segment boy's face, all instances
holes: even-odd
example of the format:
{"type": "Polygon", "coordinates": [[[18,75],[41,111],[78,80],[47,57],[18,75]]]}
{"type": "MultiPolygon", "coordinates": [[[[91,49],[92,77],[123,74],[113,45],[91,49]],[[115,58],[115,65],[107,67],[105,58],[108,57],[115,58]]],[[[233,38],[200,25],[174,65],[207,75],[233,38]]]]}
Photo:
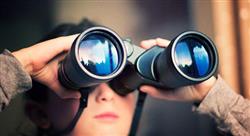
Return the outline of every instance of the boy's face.
{"type": "MultiPolygon", "coordinates": [[[[131,93],[125,96],[121,96],[115,93],[107,84],[103,83],[96,87],[89,95],[87,108],[85,108],[76,125],[72,132],[68,135],[71,136],[96,135],[106,135],[110,136],[113,135],[117,135],[121,136],[124,135],[128,135],[133,116],[136,101],[136,97],[135,93],[131,93]]],[[[43,108],[47,115],[51,125],[57,130],[61,130],[67,127],[74,117],[77,112],[79,105],[79,99],[61,99],[55,94],[51,91],[49,91],[49,96],[48,101],[43,108]]]]}

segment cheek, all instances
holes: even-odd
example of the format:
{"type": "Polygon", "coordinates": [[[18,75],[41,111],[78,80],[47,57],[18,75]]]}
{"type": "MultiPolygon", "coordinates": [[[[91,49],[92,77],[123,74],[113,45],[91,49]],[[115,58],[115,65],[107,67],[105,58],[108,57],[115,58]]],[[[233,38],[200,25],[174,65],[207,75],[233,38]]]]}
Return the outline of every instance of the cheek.
{"type": "Polygon", "coordinates": [[[121,97],[119,106],[119,110],[118,108],[120,114],[123,118],[122,117],[123,121],[120,121],[123,123],[129,125],[128,128],[131,124],[132,120],[134,114],[136,102],[136,97],[134,93],[131,93],[129,94],[125,97],[121,97]]]}
{"type": "Polygon", "coordinates": [[[68,125],[74,117],[78,109],[79,103],[79,101],[77,100],[70,100],[52,99],[47,106],[48,115],[49,119],[50,120],[52,125],[55,129],[59,129],[59,130],[64,128],[68,126],[68,125]]]}
{"type": "MultiPolygon", "coordinates": [[[[119,101],[120,100],[118,105],[121,105],[118,107],[120,107],[119,109],[123,111],[125,112],[123,113],[129,113],[126,115],[133,115],[132,113],[134,112],[136,103],[136,95],[133,93],[128,94],[126,97],[124,97],[118,96],[120,97],[119,101]]],[[[122,114],[125,116],[126,116],[125,114],[121,113],[122,114]]]]}

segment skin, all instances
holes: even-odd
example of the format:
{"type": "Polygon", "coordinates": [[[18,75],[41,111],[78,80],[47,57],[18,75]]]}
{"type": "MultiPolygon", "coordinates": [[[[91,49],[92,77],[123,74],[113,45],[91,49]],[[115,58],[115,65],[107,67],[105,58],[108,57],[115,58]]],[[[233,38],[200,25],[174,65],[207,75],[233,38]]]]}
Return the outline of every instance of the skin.
{"type": "MultiPolygon", "coordinates": [[[[76,35],[61,37],[40,43],[30,47],[13,52],[13,54],[20,62],[33,79],[49,87],[53,91],[49,91],[49,99],[47,103],[42,106],[38,104],[32,103],[27,104],[27,109],[29,109],[30,117],[39,127],[44,128],[52,127],[58,130],[65,128],[73,118],[78,109],[80,94],[77,90],[68,90],[59,84],[57,72],[59,65],[59,63],[63,58],[65,54],[70,48],[73,41],[77,36],[76,35]]],[[[78,121],[76,126],[69,136],[88,135],[126,135],[128,134],[134,110],[135,101],[136,99],[134,93],[129,94],[124,97],[120,96],[106,84],[102,83],[95,90],[90,93],[88,105],[78,121]],[[115,119],[108,116],[103,118],[96,118],[96,116],[106,113],[111,113],[117,116],[115,119]]],[[[216,80],[215,76],[199,84],[195,85],[178,88],[174,90],[161,90],[152,86],[145,85],[140,87],[140,90],[147,93],[152,96],[158,98],[170,100],[193,101],[202,101],[205,97],[216,80]]],[[[147,40],[141,42],[141,47],[147,49],[153,46],[157,45],[165,47],[169,44],[169,41],[159,38],[155,39],[147,40]]]]}
{"type": "MultiPolygon", "coordinates": [[[[88,100],[88,106],[84,110],[79,119],[75,127],[71,133],[66,136],[80,136],[84,135],[95,136],[101,135],[114,136],[123,136],[128,135],[133,116],[135,106],[136,98],[135,93],[131,93],[125,96],[121,96],[115,93],[115,91],[110,88],[106,83],[102,83],[90,93],[88,100]],[[98,117],[98,116],[109,113],[113,116],[104,116],[98,117]]],[[[36,118],[42,118],[47,123],[42,123],[38,122],[39,127],[44,128],[48,128],[52,126],[56,130],[61,130],[67,127],[68,125],[74,117],[78,109],[79,104],[79,100],[75,99],[62,99],[56,95],[53,91],[49,91],[49,99],[45,105],[40,105],[40,111],[44,112],[43,117],[36,116],[36,118]]],[[[38,108],[38,105],[33,105],[33,108],[38,108]]]]}
{"type": "Polygon", "coordinates": [[[80,98],[80,93],[77,91],[67,91],[67,89],[60,85],[58,78],[57,71],[59,66],[59,62],[63,59],[63,57],[67,51],[69,51],[70,48],[74,40],[77,36],[77,33],[76,35],[61,37],[50,40],[43,42],[37,44],[20,50],[16,51],[12,53],[19,61],[22,65],[25,70],[30,74],[33,79],[47,86],[56,93],[59,97],[64,98],[80,98]]]}

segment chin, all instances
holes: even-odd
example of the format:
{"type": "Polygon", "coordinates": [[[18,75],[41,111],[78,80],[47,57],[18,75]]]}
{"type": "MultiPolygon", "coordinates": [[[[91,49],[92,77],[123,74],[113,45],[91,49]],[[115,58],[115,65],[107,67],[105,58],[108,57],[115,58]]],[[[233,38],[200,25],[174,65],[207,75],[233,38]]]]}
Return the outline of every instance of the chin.
{"type": "Polygon", "coordinates": [[[91,126],[87,129],[79,128],[76,129],[78,130],[73,130],[73,132],[69,135],[67,136],[128,136],[129,130],[130,129],[122,128],[117,126],[115,127],[112,125],[99,125],[97,126],[91,126]]]}
{"type": "Polygon", "coordinates": [[[109,131],[101,131],[97,132],[74,132],[67,136],[86,136],[84,135],[89,136],[128,136],[128,133],[127,132],[123,132],[109,131]]]}

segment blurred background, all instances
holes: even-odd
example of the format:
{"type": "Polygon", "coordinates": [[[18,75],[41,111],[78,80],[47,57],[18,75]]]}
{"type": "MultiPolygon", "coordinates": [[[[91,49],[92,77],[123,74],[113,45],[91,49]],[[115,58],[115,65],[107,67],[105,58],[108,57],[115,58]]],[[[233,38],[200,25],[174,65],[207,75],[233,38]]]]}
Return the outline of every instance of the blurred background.
{"type": "MultiPolygon", "coordinates": [[[[208,35],[215,43],[219,51],[220,63],[219,68],[219,72],[222,76],[236,92],[242,94],[245,98],[250,98],[250,61],[248,60],[250,57],[250,26],[250,0],[28,0],[22,1],[15,0],[11,1],[1,1],[0,6],[0,52],[7,48],[12,51],[32,45],[43,37],[47,33],[60,23],[79,23],[83,18],[87,18],[98,23],[113,29],[123,38],[131,38],[135,44],[139,44],[141,40],[160,37],[167,39],[171,39],[181,32],[188,30],[198,30],[208,35]]],[[[157,100],[149,97],[146,102],[143,113],[138,134],[145,136],[158,135],[185,136],[189,135],[196,136],[211,136],[220,135],[217,131],[214,121],[207,116],[202,116],[192,112],[192,103],[188,103],[157,100]]],[[[17,133],[32,133],[32,129],[28,131],[24,129],[27,124],[27,119],[24,114],[23,109],[23,98],[21,94],[12,101],[10,106],[4,112],[0,113],[0,136],[14,135],[17,133]]]]}

